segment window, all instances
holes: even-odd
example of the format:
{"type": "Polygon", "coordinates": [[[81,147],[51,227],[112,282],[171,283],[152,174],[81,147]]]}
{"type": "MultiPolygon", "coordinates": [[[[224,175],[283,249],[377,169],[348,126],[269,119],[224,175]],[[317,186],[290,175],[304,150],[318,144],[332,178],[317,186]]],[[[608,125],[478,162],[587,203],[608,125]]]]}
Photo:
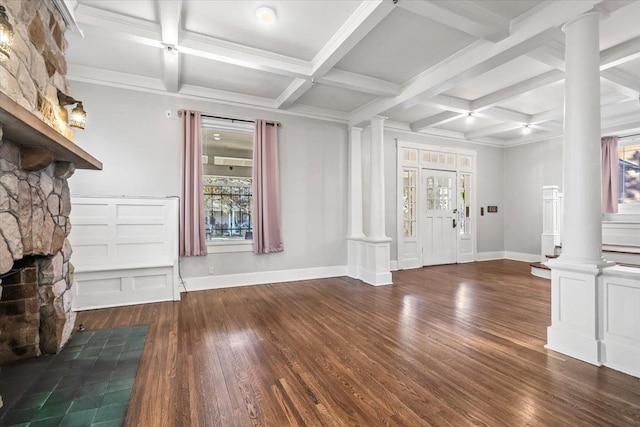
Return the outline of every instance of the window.
{"type": "Polygon", "coordinates": [[[620,144],[618,148],[619,158],[619,204],[623,205],[640,203],[640,143],[632,143],[630,144],[620,144]]]}
{"type": "Polygon", "coordinates": [[[243,242],[251,242],[253,236],[252,207],[253,123],[240,123],[203,118],[202,129],[203,161],[203,183],[205,214],[205,237],[208,244],[237,244],[243,242]]]}

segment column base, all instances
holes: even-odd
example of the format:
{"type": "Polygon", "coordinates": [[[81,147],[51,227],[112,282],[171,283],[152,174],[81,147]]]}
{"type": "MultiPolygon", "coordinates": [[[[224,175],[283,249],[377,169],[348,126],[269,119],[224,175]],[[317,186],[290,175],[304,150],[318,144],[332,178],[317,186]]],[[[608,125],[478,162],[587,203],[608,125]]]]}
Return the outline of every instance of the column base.
{"type": "Polygon", "coordinates": [[[601,289],[598,284],[602,271],[597,265],[565,262],[559,259],[550,261],[547,265],[552,269],[551,297],[552,307],[552,324],[547,330],[547,348],[595,365],[600,366],[604,363],[604,354],[601,339],[602,302],[601,289]]]}
{"type": "Polygon", "coordinates": [[[552,350],[597,366],[602,366],[602,343],[598,340],[587,337],[551,326],[547,328],[547,343],[544,347],[549,350],[552,350]]]}
{"type": "Polygon", "coordinates": [[[358,279],[370,285],[377,286],[392,284],[392,277],[390,269],[390,245],[391,239],[387,238],[377,238],[373,239],[349,237],[348,240],[348,264],[347,273],[350,277],[358,279]]]}

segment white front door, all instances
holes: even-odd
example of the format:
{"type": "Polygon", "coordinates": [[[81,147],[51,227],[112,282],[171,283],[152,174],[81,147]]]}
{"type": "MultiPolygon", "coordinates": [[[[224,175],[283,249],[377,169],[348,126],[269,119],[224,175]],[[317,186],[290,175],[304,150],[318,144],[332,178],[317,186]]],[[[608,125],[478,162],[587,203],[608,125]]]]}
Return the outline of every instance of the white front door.
{"type": "Polygon", "coordinates": [[[422,224],[419,228],[422,234],[423,250],[423,265],[432,265],[457,263],[457,219],[456,210],[457,206],[456,187],[456,173],[451,171],[445,171],[426,169],[422,169],[422,207],[420,217],[422,224]]]}

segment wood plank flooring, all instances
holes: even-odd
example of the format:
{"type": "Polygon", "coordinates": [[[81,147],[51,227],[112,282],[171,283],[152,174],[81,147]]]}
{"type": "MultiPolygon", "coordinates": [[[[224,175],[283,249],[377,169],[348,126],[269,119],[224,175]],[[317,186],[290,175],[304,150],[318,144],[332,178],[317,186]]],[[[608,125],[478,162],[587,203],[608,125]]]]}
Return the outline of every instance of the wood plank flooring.
{"type": "Polygon", "coordinates": [[[550,323],[550,282],[530,275],[527,263],[500,261],[432,267],[393,273],[394,285],[375,288],[347,277],[208,291],[184,294],[181,301],[82,312],[76,320],[90,330],[142,324],[151,324],[125,423],[129,426],[449,426],[640,426],[640,380],[605,367],[599,368],[544,349],[547,327],[550,323]]]}

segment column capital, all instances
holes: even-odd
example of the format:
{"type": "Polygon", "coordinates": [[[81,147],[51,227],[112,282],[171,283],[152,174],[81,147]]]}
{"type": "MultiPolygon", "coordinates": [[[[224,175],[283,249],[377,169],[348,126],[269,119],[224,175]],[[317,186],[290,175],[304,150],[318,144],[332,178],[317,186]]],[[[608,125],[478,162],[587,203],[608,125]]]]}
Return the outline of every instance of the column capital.
{"type": "Polygon", "coordinates": [[[583,20],[589,18],[593,16],[597,16],[598,20],[602,20],[603,16],[603,13],[595,9],[577,16],[566,22],[562,27],[562,32],[566,33],[568,28],[574,24],[583,20]]]}
{"type": "Polygon", "coordinates": [[[370,120],[371,122],[376,121],[383,121],[388,119],[388,117],[377,115],[375,116],[373,116],[370,120]]]}
{"type": "Polygon", "coordinates": [[[349,126],[349,131],[352,132],[362,132],[363,130],[363,128],[354,126],[349,126]]]}

